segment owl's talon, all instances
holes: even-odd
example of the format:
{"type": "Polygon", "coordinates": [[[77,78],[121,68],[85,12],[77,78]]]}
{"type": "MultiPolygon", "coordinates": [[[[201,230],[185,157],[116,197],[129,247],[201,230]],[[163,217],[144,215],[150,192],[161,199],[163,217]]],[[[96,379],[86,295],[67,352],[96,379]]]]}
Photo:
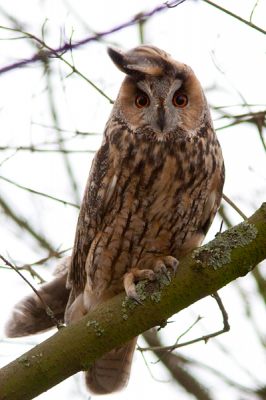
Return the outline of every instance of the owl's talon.
{"type": "Polygon", "coordinates": [[[170,282],[170,279],[167,272],[166,268],[162,266],[161,269],[162,273],[165,275],[169,282],[170,282]]]}
{"type": "Polygon", "coordinates": [[[174,272],[174,276],[176,276],[177,270],[179,263],[179,261],[177,260],[175,260],[173,267],[174,272]]]}
{"type": "Polygon", "coordinates": [[[128,296],[130,298],[135,301],[139,304],[143,306],[144,308],[145,306],[138,298],[138,297],[132,294],[128,296]]]}

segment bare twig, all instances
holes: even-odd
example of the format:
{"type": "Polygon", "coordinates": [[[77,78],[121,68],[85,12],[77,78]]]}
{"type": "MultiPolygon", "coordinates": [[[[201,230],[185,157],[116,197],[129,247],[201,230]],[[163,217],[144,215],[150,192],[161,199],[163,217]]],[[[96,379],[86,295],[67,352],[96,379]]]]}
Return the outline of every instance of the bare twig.
{"type": "Polygon", "coordinates": [[[44,237],[39,234],[32,228],[28,222],[21,218],[11,209],[10,205],[6,203],[4,199],[0,196],[0,205],[3,209],[5,214],[13,220],[21,229],[25,230],[31,234],[38,242],[40,246],[46,249],[50,252],[54,254],[55,250],[52,246],[44,237]]]}
{"type": "MultiPolygon", "coordinates": [[[[200,341],[204,341],[206,345],[210,338],[212,338],[229,331],[230,327],[228,321],[228,316],[221,300],[221,299],[216,291],[212,296],[216,301],[221,311],[223,318],[223,325],[224,325],[223,329],[218,331],[211,334],[209,334],[193,340],[179,344],[175,344],[171,346],[157,347],[153,347],[143,348],[139,347],[138,350],[142,352],[143,351],[151,351],[160,350],[162,349],[169,352],[170,353],[177,348],[186,346],[200,341]]],[[[189,330],[198,322],[199,318],[198,318],[196,322],[187,330],[189,330]]],[[[183,336],[182,334],[180,337],[183,336]]],[[[165,356],[164,354],[163,357],[165,356]]]]}
{"type": "Polygon", "coordinates": [[[209,0],[202,0],[205,2],[226,13],[227,14],[235,18],[252,28],[266,35],[266,31],[252,23],[251,21],[248,21],[235,14],[224,8],[209,0]]]}
{"type": "Polygon", "coordinates": [[[245,220],[249,219],[245,216],[245,214],[230,200],[224,193],[222,196],[225,201],[232,206],[237,213],[245,220]]]}
{"type": "MultiPolygon", "coordinates": [[[[58,59],[62,57],[58,53],[62,54],[70,50],[70,48],[74,49],[79,47],[92,41],[96,41],[105,36],[113,33],[135,24],[139,22],[139,18],[135,17],[129,21],[118,26],[110,30],[99,33],[92,37],[86,38],[74,44],[65,43],[64,45],[57,49],[53,49],[48,47],[41,40],[36,38],[35,36],[17,29],[18,32],[28,35],[28,37],[36,40],[43,46],[50,50],[45,52],[42,51],[36,54],[31,58],[9,65],[0,69],[0,74],[18,68],[24,67],[32,63],[42,60],[43,57],[50,57],[55,55],[58,59]]],[[[166,10],[171,6],[176,4],[176,0],[169,3],[168,2],[168,6],[164,5],[156,7],[151,11],[146,13],[142,13],[140,18],[150,18],[155,14],[164,10],[166,10]]],[[[65,62],[73,69],[72,65],[63,60],[65,62]]],[[[103,92],[102,94],[110,101],[110,100],[103,92]]],[[[5,29],[9,29],[5,27],[0,26],[0,28],[5,29]]],[[[75,69],[72,71],[78,73],[75,69]]],[[[80,74],[82,77],[84,76],[80,74]]]]}
{"type": "Polygon", "coordinates": [[[178,3],[174,5],[170,5],[168,1],[164,3],[168,8],[173,8],[177,7],[177,6],[185,1],[186,0],[181,0],[177,2],[178,3]]]}
{"type": "Polygon", "coordinates": [[[12,264],[2,256],[0,254],[0,257],[5,263],[7,265],[16,271],[21,277],[31,288],[38,297],[45,307],[47,315],[49,316],[57,328],[59,329],[63,327],[65,326],[59,322],[55,317],[53,312],[49,307],[45,301],[40,295],[38,292],[31,284],[19,271],[17,267],[12,264]]]}
{"type": "MultiPolygon", "coordinates": [[[[61,255],[70,250],[72,250],[72,246],[71,248],[66,249],[59,252],[55,252],[54,254],[50,254],[49,256],[35,262],[31,264],[27,264],[30,266],[36,265],[40,265],[46,262],[50,259],[54,257],[58,257],[57,258],[61,255]]],[[[23,268],[22,266],[21,268],[23,268]]]]}
{"type": "MultiPolygon", "coordinates": [[[[65,49],[62,53],[62,50],[58,51],[53,49],[47,45],[44,41],[31,34],[27,32],[23,32],[16,29],[0,26],[0,29],[4,29],[18,32],[22,33],[28,37],[26,38],[32,39],[38,42],[42,47],[37,54],[33,57],[32,61],[41,61],[47,64],[48,59],[54,56],[62,61],[66,64],[72,69],[72,73],[75,73],[81,77],[85,80],[92,86],[112,104],[113,104],[113,100],[112,100],[99,88],[91,81],[87,78],[65,59],[61,56],[67,51],[65,49]],[[44,47],[48,50],[43,50],[44,47]]],[[[27,61],[22,61],[24,62],[13,64],[17,67],[22,66],[27,64],[27,61]]],[[[69,49],[75,48],[75,45],[70,45],[69,49]]],[[[5,68],[0,69],[0,74],[2,73],[5,68]]],[[[9,70],[14,68],[10,68],[9,70]]]]}
{"type": "MultiPolygon", "coordinates": [[[[62,154],[65,165],[66,170],[68,174],[69,178],[73,191],[76,203],[80,206],[80,198],[73,170],[69,159],[67,154],[65,153],[64,152],[64,144],[61,139],[62,139],[61,132],[58,130],[56,130],[58,141],[59,139],[59,146],[61,151],[62,149],[63,153],[62,154]]],[[[48,91],[50,109],[55,126],[57,127],[58,123],[57,111],[55,106],[53,88],[51,84],[51,72],[48,68],[46,72],[48,91]]]]}
{"type": "Polygon", "coordinates": [[[257,7],[259,0],[257,0],[257,1],[254,6],[251,12],[250,17],[250,22],[252,22],[253,13],[254,13],[256,7],[257,7]]]}
{"type": "Polygon", "coordinates": [[[0,162],[0,167],[7,161],[13,157],[20,149],[21,148],[16,148],[15,152],[10,156],[3,160],[1,164],[0,162]]]}
{"type": "Polygon", "coordinates": [[[0,176],[0,180],[1,179],[16,186],[21,189],[28,191],[35,194],[40,195],[45,197],[62,203],[65,205],[69,205],[74,207],[79,208],[79,206],[75,204],[59,199],[40,192],[34,190],[20,185],[8,179],[3,177],[4,176],[0,176]]]}
{"type": "MultiPolygon", "coordinates": [[[[166,357],[162,358],[162,362],[169,371],[176,382],[195,398],[198,400],[213,400],[212,396],[208,394],[208,390],[201,382],[195,378],[195,374],[191,374],[187,369],[183,367],[184,361],[178,355],[171,353],[167,353],[166,357]]],[[[144,333],[143,336],[147,343],[152,347],[156,347],[159,349],[154,351],[154,352],[158,358],[165,354],[165,349],[164,351],[162,347],[155,328],[144,333]]]]}
{"type": "MultiPolygon", "coordinates": [[[[24,146],[16,147],[11,147],[5,146],[7,147],[0,147],[0,150],[15,150],[19,151],[20,150],[34,152],[53,153],[71,154],[76,153],[89,153],[93,154],[97,151],[89,150],[76,150],[56,149],[39,149],[33,146],[27,146],[29,147],[24,146]]],[[[49,145],[52,143],[47,143],[45,144],[49,145]]],[[[56,142],[59,143],[59,142],[60,141],[56,142]]],[[[63,141],[62,139],[61,142],[63,141]]]]}
{"type": "Polygon", "coordinates": [[[81,135],[85,136],[94,135],[102,135],[102,133],[88,132],[82,132],[77,130],[73,131],[65,129],[60,128],[55,126],[51,126],[35,122],[31,122],[32,124],[40,126],[46,128],[56,130],[60,130],[58,131],[64,132],[75,133],[76,136],[81,135]]]}
{"type": "Polygon", "coordinates": [[[39,278],[40,283],[44,283],[46,282],[33,268],[29,265],[25,265],[21,267],[17,267],[18,270],[24,270],[29,272],[34,279],[35,276],[38,280],[39,278]]]}

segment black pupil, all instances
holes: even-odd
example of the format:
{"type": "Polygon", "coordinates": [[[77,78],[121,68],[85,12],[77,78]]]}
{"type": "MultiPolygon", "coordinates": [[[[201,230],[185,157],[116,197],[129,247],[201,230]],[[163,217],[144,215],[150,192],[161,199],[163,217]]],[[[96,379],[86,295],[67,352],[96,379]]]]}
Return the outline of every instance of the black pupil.
{"type": "Polygon", "coordinates": [[[138,104],[143,107],[146,106],[148,101],[146,97],[144,96],[140,96],[138,99],[138,104]]]}
{"type": "Polygon", "coordinates": [[[183,105],[185,101],[184,97],[182,96],[176,96],[175,101],[178,105],[183,105]]]}

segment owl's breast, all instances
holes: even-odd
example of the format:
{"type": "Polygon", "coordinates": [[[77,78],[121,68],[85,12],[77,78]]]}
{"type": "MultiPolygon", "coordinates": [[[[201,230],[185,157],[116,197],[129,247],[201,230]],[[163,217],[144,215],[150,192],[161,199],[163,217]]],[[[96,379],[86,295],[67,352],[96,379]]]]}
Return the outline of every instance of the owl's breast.
{"type": "MultiPolygon", "coordinates": [[[[214,190],[216,177],[213,171],[213,156],[209,154],[200,157],[197,151],[178,151],[169,153],[163,145],[158,144],[146,148],[132,149],[130,158],[127,153],[121,154],[117,163],[115,180],[116,184],[111,198],[106,209],[101,228],[94,240],[89,253],[86,266],[91,288],[99,291],[108,290],[112,291],[112,295],[123,291],[123,283],[122,279],[127,270],[141,264],[141,268],[145,268],[145,259],[147,262],[156,255],[171,255],[178,258],[200,244],[204,236],[199,230],[204,210],[210,195],[214,190]]],[[[214,169],[217,171],[217,161],[214,169]]]]}

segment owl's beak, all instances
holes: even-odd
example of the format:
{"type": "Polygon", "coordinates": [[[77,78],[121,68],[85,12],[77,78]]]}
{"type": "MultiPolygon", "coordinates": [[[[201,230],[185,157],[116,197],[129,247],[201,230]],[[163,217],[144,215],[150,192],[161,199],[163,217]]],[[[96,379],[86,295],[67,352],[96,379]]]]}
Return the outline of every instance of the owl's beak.
{"type": "Polygon", "coordinates": [[[160,106],[158,109],[158,115],[157,124],[161,130],[162,133],[165,125],[165,111],[164,107],[160,106]]]}

